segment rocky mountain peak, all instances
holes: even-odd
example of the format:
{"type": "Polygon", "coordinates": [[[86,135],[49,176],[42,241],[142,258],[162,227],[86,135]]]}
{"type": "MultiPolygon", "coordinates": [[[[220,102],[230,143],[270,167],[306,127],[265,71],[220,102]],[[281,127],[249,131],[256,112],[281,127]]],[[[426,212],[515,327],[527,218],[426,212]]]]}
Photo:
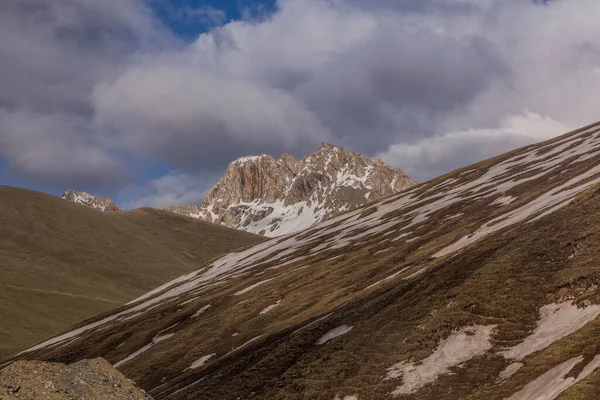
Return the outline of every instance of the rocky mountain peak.
{"type": "Polygon", "coordinates": [[[355,208],[364,204],[393,194],[413,185],[414,181],[399,169],[388,166],[380,160],[368,158],[360,154],[323,142],[316,152],[300,159],[286,153],[277,159],[270,155],[244,156],[230,163],[224,175],[208,193],[200,207],[192,205],[180,207],[164,206],[163,209],[268,236],[276,236],[306,228],[337,213],[355,208]]]}
{"type": "Polygon", "coordinates": [[[320,147],[319,145],[318,151],[331,151],[339,147],[330,144],[326,142],[321,142],[320,147]]]}
{"type": "Polygon", "coordinates": [[[122,211],[122,209],[106,196],[96,196],[85,192],[79,191],[73,189],[69,189],[63,193],[61,197],[66,200],[79,204],[81,204],[100,211],[122,211]]]}

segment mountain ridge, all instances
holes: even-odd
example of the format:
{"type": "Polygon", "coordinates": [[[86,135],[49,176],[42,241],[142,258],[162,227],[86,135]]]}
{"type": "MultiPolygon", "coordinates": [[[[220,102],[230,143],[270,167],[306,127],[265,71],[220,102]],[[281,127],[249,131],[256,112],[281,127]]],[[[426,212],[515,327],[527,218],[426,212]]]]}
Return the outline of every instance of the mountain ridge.
{"type": "Polygon", "coordinates": [[[0,324],[0,358],[58,332],[80,321],[124,304],[154,287],[201,266],[205,261],[239,247],[260,242],[262,237],[155,209],[142,209],[118,212],[102,212],[67,201],[52,195],[25,189],[0,185],[0,268],[2,276],[0,284],[0,320],[8,322],[0,324]]]}
{"type": "Polygon", "coordinates": [[[61,196],[62,199],[78,204],[80,204],[96,210],[104,212],[123,211],[123,209],[116,205],[112,200],[105,196],[99,196],[90,194],[86,192],[74,190],[75,189],[67,189],[61,196]]]}
{"type": "Polygon", "coordinates": [[[387,166],[382,160],[368,158],[360,154],[323,142],[317,151],[301,159],[297,159],[285,152],[279,159],[267,154],[241,157],[230,163],[223,177],[208,193],[200,206],[163,206],[162,209],[267,236],[278,236],[307,228],[334,215],[396,193],[416,183],[401,170],[387,166]]]}

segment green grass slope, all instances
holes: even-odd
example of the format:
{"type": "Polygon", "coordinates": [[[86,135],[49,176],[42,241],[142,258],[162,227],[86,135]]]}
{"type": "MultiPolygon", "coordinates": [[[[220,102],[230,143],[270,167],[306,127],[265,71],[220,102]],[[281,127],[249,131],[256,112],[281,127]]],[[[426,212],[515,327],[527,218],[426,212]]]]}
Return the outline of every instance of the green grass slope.
{"type": "Polygon", "coordinates": [[[153,209],[140,209],[132,211],[104,213],[46,194],[14,187],[0,186],[0,322],[0,358],[58,332],[82,320],[117,307],[157,286],[201,266],[210,259],[239,247],[257,243],[263,238],[243,232],[153,209]]]}

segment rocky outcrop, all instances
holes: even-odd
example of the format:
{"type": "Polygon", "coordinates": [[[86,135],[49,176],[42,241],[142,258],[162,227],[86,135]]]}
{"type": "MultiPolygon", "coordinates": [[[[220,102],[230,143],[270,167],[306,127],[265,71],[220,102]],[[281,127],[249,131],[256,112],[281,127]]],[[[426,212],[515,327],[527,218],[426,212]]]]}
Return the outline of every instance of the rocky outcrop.
{"type": "Polygon", "coordinates": [[[279,160],[267,155],[242,157],[229,164],[226,173],[208,193],[200,207],[194,205],[179,207],[168,206],[163,208],[167,210],[267,236],[276,236],[301,230],[334,215],[396,193],[416,183],[402,171],[386,165],[383,161],[366,157],[323,142],[317,152],[299,160],[288,154],[283,154],[279,160]]]}
{"type": "Polygon", "coordinates": [[[69,189],[63,193],[61,197],[66,200],[76,203],[81,204],[100,211],[122,211],[122,209],[118,206],[115,203],[105,196],[96,196],[85,192],[77,191],[73,189],[69,189]]]}
{"type": "Polygon", "coordinates": [[[34,361],[19,361],[12,364],[0,372],[0,400],[36,400],[40,399],[59,400],[73,400],[77,399],[100,400],[151,400],[153,399],[142,390],[137,388],[134,383],[123,375],[102,358],[98,358],[91,360],[85,360],[69,365],[54,363],[34,361]]]}

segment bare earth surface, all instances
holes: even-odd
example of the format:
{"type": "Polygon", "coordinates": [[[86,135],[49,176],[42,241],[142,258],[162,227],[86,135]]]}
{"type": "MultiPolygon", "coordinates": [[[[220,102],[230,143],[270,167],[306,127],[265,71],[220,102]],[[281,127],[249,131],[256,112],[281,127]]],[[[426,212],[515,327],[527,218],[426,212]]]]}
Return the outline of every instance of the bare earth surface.
{"type": "Polygon", "coordinates": [[[138,389],[132,381],[128,379],[102,358],[97,358],[92,360],[84,360],[70,365],[33,361],[22,361],[14,363],[0,372],[0,400],[91,400],[152,400],[143,390],[138,389]]]}

